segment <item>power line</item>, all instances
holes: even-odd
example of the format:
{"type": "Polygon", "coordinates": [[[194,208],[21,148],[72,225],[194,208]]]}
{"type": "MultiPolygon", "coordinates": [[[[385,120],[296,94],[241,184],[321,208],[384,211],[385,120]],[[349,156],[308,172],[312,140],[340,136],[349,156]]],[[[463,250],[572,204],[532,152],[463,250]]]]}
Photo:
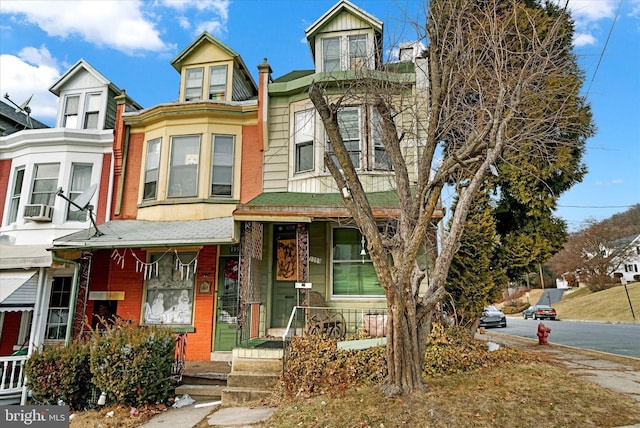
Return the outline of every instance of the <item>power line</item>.
{"type": "Polygon", "coordinates": [[[602,208],[606,209],[611,208],[631,208],[636,206],[638,204],[634,204],[634,205],[611,206],[587,206],[567,205],[557,205],[557,207],[566,208],[586,208],[591,209],[598,208],[602,208]]]}
{"type": "MultiPolygon", "coordinates": [[[[619,0],[618,8],[617,8],[615,16],[608,33],[605,43],[601,52],[594,72],[585,95],[585,98],[588,97],[593,83],[602,61],[604,54],[606,50],[615,24],[618,18],[621,8],[622,4],[622,0],[619,0]]],[[[567,3],[568,5],[568,0],[567,3]]],[[[566,9],[566,4],[565,7],[566,9]]]]}

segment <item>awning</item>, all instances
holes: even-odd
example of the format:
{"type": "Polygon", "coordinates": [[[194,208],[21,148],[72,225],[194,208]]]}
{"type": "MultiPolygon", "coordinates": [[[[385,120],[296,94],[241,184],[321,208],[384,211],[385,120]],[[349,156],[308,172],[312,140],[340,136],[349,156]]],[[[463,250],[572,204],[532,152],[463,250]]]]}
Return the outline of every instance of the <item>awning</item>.
{"type": "Polygon", "coordinates": [[[180,246],[234,244],[234,221],[232,217],[220,218],[201,220],[167,221],[133,220],[114,220],[98,225],[98,234],[94,227],[53,240],[53,249],[100,249],[146,247],[175,247],[180,246]]]}
{"type": "Polygon", "coordinates": [[[13,270],[7,271],[0,271],[0,312],[20,311],[27,310],[33,310],[33,306],[35,305],[37,284],[37,270],[31,270],[21,271],[13,270]]]}
{"type": "Polygon", "coordinates": [[[41,267],[50,267],[52,263],[52,258],[51,253],[47,251],[48,245],[0,245],[0,269],[25,269],[41,267]]]}

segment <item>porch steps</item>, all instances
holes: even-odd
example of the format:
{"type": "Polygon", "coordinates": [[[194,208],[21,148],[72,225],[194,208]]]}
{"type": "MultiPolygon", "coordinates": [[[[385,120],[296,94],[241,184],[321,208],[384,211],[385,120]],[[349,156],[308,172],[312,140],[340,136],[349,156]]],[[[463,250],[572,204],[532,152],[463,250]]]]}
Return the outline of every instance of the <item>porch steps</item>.
{"type": "Polygon", "coordinates": [[[236,348],[233,352],[231,371],[227,378],[227,385],[222,392],[222,405],[237,405],[269,398],[282,371],[283,353],[282,349],[236,348]]]}
{"type": "Polygon", "coordinates": [[[221,400],[222,395],[222,391],[226,386],[228,376],[231,370],[230,362],[222,360],[223,361],[188,361],[182,376],[182,383],[175,388],[175,392],[178,397],[187,394],[197,402],[221,400]]]}

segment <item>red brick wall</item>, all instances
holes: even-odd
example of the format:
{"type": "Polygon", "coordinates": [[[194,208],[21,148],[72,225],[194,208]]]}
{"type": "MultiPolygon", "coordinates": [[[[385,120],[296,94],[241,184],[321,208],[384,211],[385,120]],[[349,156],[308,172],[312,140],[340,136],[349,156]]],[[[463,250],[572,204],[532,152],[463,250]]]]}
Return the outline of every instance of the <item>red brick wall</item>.
{"type": "MultiPolygon", "coordinates": [[[[9,178],[11,171],[12,159],[6,159],[4,160],[0,160],[0,201],[4,204],[8,192],[9,184],[9,178]]],[[[2,224],[4,213],[4,205],[0,205],[0,224],[2,224]]]]}
{"type": "MultiPolygon", "coordinates": [[[[124,269],[116,260],[111,258],[112,250],[97,251],[94,255],[92,265],[92,278],[90,286],[90,291],[121,291],[125,293],[124,300],[118,301],[117,308],[117,315],[124,319],[132,321],[134,325],[139,325],[141,318],[144,299],[144,287],[143,274],[135,271],[135,259],[128,248],[125,255],[124,269]]],[[[200,252],[198,258],[198,269],[195,284],[194,303],[194,333],[188,333],[187,342],[187,360],[209,360],[213,345],[213,325],[217,250],[217,246],[206,246],[200,252]],[[211,292],[207,294],[199,294],[198,289],[198,284],[203,281],[209,281],[211,285],[211,292]]],[[[139,259],[145,261],[147,256],[146,252],[140,249],[133,250],[139,259]]],[[[93,302],[89,301],[85,314],[90,318],[93,312],[93,302]]],[[[119,249],[119,253],[124,254],[125,250],[119,249]]]]}
{"type": "Polygon", "coordinates": [[[243,126],[243,140],[241,170],[241,193],[240,202],[243,203],[249,201],[262,192],[262,180],[263,170],[262,166],[263,156],[263,151],[262,144],[259,137],[257,125],[243,126]]]}
{"type": "MultiPolygon", "coordinates": [[[[125,172],[123,194],[120,215],[113,219],[135,219],[137,215],[137,204],[142,157],[145,133],[139,133],[137,134],[130,134],[126,168],[125,172]]],[[[120,182],[120,177],[118,176],[115,181],[116,190],[114,193],[115,197],[113,206],[114,214],[117,207],[117,194],[119,190],[120,182]]]]}

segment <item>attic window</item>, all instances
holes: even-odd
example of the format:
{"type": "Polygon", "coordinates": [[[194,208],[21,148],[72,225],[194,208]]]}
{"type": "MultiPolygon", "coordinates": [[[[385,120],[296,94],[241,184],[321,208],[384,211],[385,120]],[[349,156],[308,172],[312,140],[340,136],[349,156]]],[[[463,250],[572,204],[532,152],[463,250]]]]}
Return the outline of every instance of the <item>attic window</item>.
{"type": "Polygon", "coordinates": [[[88,94],[86,103],[87,105],[85,115],[84,125],[84,129],[98,129],[98,121],[100,108],[100,104],[101,94],[88,94]]]}
{"type": "Polygon", "coordinates": [[[348,37],[349,53],[349,69],[354,70],[358,70],[363,68],[366,64],[366,49],[367,35],[355,35],[348,37]]]}
{"type": "Polygon", "coordinates": [[[203,73],[204,69],[202,67],[200,68],[187,69],[186,72],[185,97],[185,101],[193,101],[200,100],[202,97],[203,73]]]}
{"type": "Polygon", "coordinates": [[[323,52],[323,71],[327,72],[340,70],[340,38],[336,37],[326,38],[322,40],[323,52]]]}
{"type": "Polygon", "coordinates": [[[63,122],[63,127],[72,128],[76,128],[78,124],[79,95],[73,96],[68,96],[65,101],[64,117],[63,122]]]}
{"type": "Polygon", "coordinates": [[[209,100],[225,100],[226,90],[227,72],[227,68],[226,64],[221,66],[216,66],[210,67],[209,92],[209,100]]]}

